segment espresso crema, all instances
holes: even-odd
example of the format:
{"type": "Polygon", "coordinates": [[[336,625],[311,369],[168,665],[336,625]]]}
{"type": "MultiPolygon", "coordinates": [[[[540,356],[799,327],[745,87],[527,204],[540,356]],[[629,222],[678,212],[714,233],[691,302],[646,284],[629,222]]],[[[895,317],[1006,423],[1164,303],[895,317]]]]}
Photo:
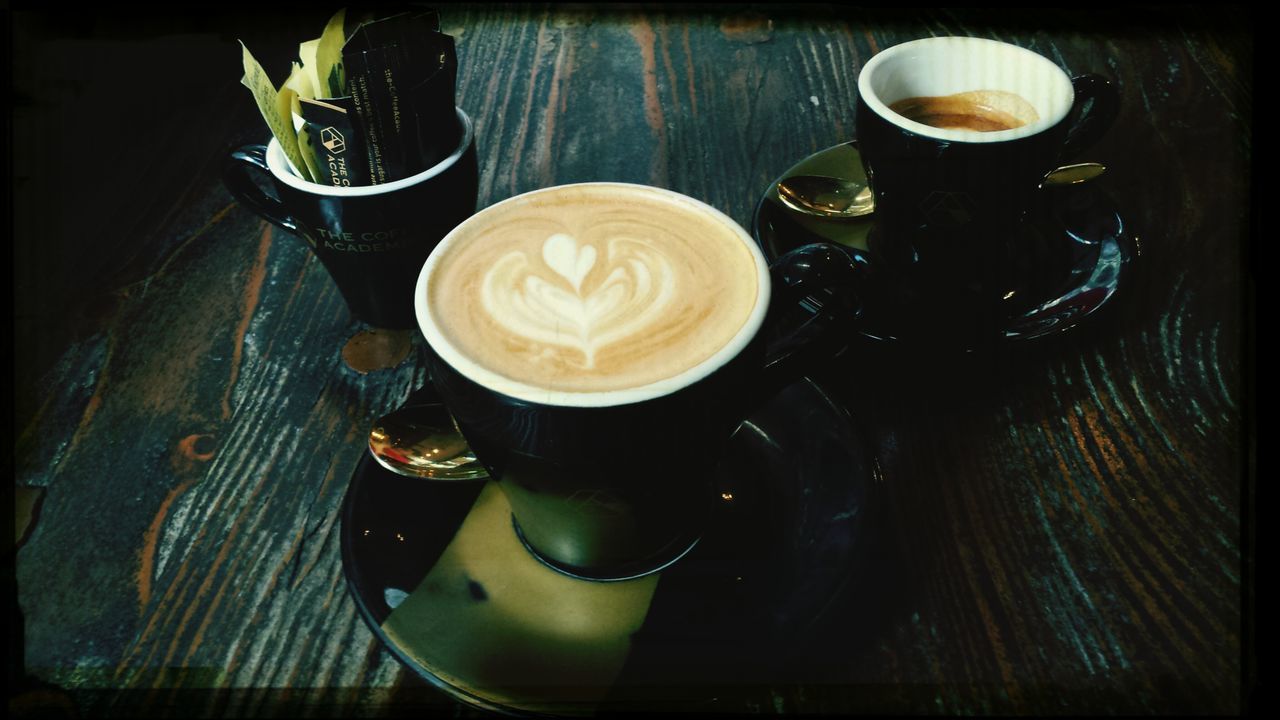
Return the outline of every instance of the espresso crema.
{"type": "Polygon", "coordinates": [[[1037,121],[1040,117],[1032,104],[1015,93],[998,90],[977,90],[942,96],[924,96],[902,99],[889,105],[890,109],[906,118],[935,128],[988,132],[1002,131],[1017,128],[1037,121]]]}
{"type": "Polygon", "coordinates": [[[634,185],[587,183],[534,192],[486,209],[457,228],[434,255],[425,273],[427,312],[445,342],[488,377],[513,382],[526,389],[573,393],[595,393],[639,388],[677,376],[711,359],[739,335],[761,301],[761,263],[742,230],[727,217],[706,206],[670,192],[634,185]]]}

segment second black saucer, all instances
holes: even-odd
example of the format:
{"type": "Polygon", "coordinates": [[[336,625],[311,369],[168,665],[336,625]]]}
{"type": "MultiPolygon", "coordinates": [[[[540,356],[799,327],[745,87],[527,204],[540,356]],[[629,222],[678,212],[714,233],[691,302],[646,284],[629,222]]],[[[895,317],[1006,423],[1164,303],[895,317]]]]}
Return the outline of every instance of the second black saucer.
{"type": "MultiPolygon", "coordinates": [[[[1030,249],[1025,264],[1026,289],[1017,308],[1001,325],[990,342],[1017,342],[1035,340],[1068,331],[1112,305],[1130,278],[1133,263],[1139,253],[1138,243],[1113,200],[1093,182],[1075,186],[1047,188],[1040,192],[1039,202],[1022,229],[1024,237],[1016,239],[1030,249]]],[[[976,340],[952,338],[938,329],[953,329],[969,322],[944,295],[924,300],[906,295],[894,274],[879,267],[868,247],[869,236],[874,230],[874,213],[860,218],[828,219],[806,216],[789,209],[778,199],[776,183],[794,175],[824,175],[866,181],[856,141],[821,150],[793,166],[768,187],[755,208],[753,234],[770,261],[798,246],[816,242],[836,243],[867,262],[870,271],[858,294],[864,306],[858,329],[863,336],[876,340],[928,345],[950,344],[956,350],[972,350],[982,343],[976,340]],[[919,322],[904,323],[903,316],[915,317],[919,322]]]]}
{"type": "Polygon", "coordinates": [[[340,534],[345,575],[360,613],[383,645],[416,674],[459,700],[491,710],[540,714],[577,714],[619,709],[715,709],[726,689],[820,677],[822,657],[843,651],[836,629],[856,623],[874,536],[870,531],[876,464],[867,440],[849,414],[812,381],[790,385],[756,411],[736,432],[713,480],[716,510],[699,543],[682,560],[656,574],[620,582],[594,582],[563,575],[534,560],[514,536],[504,495],[488,482],[435,482],[395,476],[366,456],[358,467],[345,499],[340,534]]]}

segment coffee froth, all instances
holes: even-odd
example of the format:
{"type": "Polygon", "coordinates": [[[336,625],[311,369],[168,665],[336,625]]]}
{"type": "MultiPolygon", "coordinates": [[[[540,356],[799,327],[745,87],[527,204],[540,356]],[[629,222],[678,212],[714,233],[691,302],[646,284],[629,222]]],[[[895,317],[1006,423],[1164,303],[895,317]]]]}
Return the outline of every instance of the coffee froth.
{"type": "Polygon", "coordinates": [[[542,243],[540,261],[517,249],[504,254],[484,275],[481,297],[484,309],[492,319],[512,334],[543,345],[571,350],[562,360],[587,372],[597,368],[597,353],[612,343],[644,331],[667,309],[674,297],[674,269],[662,250],[643,241],[622,237],[608,238],[600,251],[592,244],[581,244],[574,236],[555,232],[542,243]],[[604,267],[607,276],[585,289],[583,283],[598,263],[604,267]]]}
{"type": "Polygon", "coordinates": [[[964,92],[943,96],[923,96],[907,98],[891,103],[888,108],[906,118],[935,128],[991,132],[1012,129],[1038,121],[1039,116],[1034,107],[1026,100],[1014,93],[997,90],[981,90],[964,92]]]}
{"type": "Polygon", "coordinates": [[[426,310],[445,341],[486,373],[525,387],[563,393],[595,393],[639,388],[676,376],[708,360],[738,336],[763,301],[761,263],[743,230],[717,211],[671,192],[634,185],[595,183],[554,188],[514,198],[474,216],[454,232],[427,266],[426,310]]]}

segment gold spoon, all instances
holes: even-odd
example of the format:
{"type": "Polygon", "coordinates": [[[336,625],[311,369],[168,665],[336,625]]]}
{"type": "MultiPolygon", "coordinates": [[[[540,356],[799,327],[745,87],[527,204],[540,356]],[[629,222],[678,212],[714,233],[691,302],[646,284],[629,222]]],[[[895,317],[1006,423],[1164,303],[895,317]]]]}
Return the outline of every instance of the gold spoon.
{"type": "Polygon", "coordinates": [[[1106,167],[1099,163],[1087,162],[1062,166],[1047,173],[1041,182],[1040,187],[1047,187],[1080,184],[1094,179],[1100,176],[1106,171],[1106,167]]]}
{"type": "Polygon", "coordinates": [[[786,207],[803,214],[826,218],[852,218],[870,214],[874,208],[874,199],[869,185],[849,179],[814,175],[800,175],[784,179],[777,184],[777,196],[786,207]]]}
{"type": "Polygon", "coordinates": [[[467,480],[488,478],[488,473],[476,459],[448,411],[441,403],[430,403],[405,406],[382,417],[373,426],[369,434],[369,450],[374,459],[384,468],[400,475],[438,480],[467,480]]]}
{"type": "MultiPolygon", "coordinates": [[[[871,214],[874,210],[874,198],[870,188],[864,181],[817,175],[797,175],[777,182],[777,198],[787,207],[802,214],[825,218],[853,218],[871,214]]],[[[1105,172],[1106,168],[1102,164],[1089,162],[1063,166],[1046,173],[1040,184],[1041,188],[1077,184],[1093,180],[1105,172]]]]}

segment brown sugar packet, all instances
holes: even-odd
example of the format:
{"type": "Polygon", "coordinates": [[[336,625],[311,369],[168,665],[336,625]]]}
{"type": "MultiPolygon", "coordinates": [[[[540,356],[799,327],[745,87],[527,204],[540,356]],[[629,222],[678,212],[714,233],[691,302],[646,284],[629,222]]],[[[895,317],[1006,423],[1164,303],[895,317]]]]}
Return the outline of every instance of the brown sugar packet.
{"type": "Polygon", "coordinates": [[[368,94],[368,103],[362,103],[377,139],[377,147],[369,148],[391,179],[408,176],[426,169],[448,156],[455,147],[460,130],[455,114],[456,52],[453,38],[439,32],[439,17],[436,11],[427,9],[405,12],[360,24],[344,45],[343,56],[347,72],[348,88],[354,96],[368,94]]]}
{"type": "Polygon", "coordinates": [[[399,70],[399,57],[395,46],[383,46],[359,52],[344,51],[344,63],[348,89],[359,125],[365,141],[369,168],[370,184],[380,184],[408,176],[405,167],[402,134],[403,102],[396,80],[399,70]]]}
{"type": "Polygon", "coordinates": [[[344,9],[332,15],[320,37],[301,43],[292,75],[278,93],[262,89],[270,86],[261,70],[246,51],[246,84],[253,90],[264,115],[297,173],[308,180],[334,186],[381,184],[419,173],[447,157],[454,149],[461,131],[455,115],[456,51],[453,38],[439,32],[439,15],[434,9],[416,8],[400,12],[367,11],[348,36],[343,29],[352,25],[344,9]]]}
{"type": "Polygon", "coordinates": [[[329,99],[323,100],[299,98],[300,113],[303,120],[302,132],[309,140],[313,151],[316,170],[315,182],[336,187],[370,185],[367,164],[367,156],[362,135],[353,122],[351,112],[335,102],[349,99],[329,99]]]}
{"type": "Polygon", "coordinates": [[[407,62],[424,73],[410,89],[409,102],[415,121],[419,168],[424,170],[449,156],[456,146],[462,131],[456,116],[456,81],[457,67],[455,42],[452,36],[437,32],[417,36],[419,41],[409,46],[410,58],[407,62]]]}

